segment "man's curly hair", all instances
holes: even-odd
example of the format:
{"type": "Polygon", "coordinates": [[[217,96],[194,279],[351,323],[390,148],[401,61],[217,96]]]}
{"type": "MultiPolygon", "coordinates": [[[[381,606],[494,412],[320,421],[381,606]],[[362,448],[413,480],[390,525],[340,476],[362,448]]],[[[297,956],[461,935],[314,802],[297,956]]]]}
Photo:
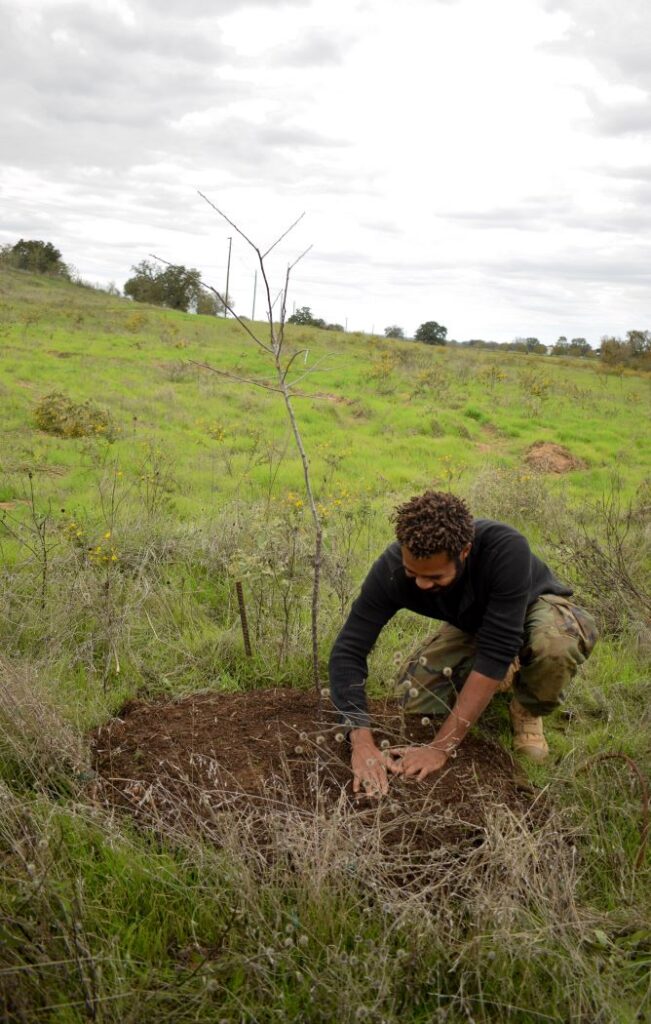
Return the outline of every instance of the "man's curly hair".
{"type": "Polygon", "coordinates": [[[469,509],[464,500],[448,493],[428,491],[421,495],[412,497],[408,502],[397,507],[393,518],[396,528],[396,535],[399,542],[406,547],[414,558],[427,558],[442,552],[447,552],[451,558],[457,558],[474,536],[474,522],[469,509]]]}

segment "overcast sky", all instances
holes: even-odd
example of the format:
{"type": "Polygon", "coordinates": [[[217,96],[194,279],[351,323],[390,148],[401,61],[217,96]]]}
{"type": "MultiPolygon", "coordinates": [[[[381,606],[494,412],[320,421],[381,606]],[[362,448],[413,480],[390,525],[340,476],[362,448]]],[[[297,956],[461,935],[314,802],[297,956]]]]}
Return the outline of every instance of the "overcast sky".
{"type": "MultiPolygon", "coordinates": [[[[200,188],[264,248],[302,211],[307,216],[269,260],[273,279],[280,287],[285,263],[310,243],[315,247],[295,271],[290,302],[311,307],[315,315],[366,331],[397,323],[409,334],[425,319],[446,324],[450,337],[505,340],[534,334],[549,344],[562,334],[598,343],[600,336],[651,326],[651,2],[644,0],[366,0],[0,0],[0,244],[24,237],[53,241],[84,278],[123,285],[133,265],[153,252],[170,261],[195,266],[218,288],[224,287],[229,228],[196,194],[200,188]]],[[[243,241],[234,238],[230,289],[240,313],[251,315],[254,262],[243,241]]]]}

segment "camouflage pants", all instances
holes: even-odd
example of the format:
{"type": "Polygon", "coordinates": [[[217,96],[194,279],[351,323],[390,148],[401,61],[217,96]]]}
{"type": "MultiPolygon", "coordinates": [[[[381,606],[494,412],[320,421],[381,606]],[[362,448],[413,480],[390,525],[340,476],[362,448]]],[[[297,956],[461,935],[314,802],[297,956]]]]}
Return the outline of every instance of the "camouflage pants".
{"type": "MultiPolygon", "coordinates": [[[[543,595],[529,606],[525,621],[523,645],[512,667],[513,689],[519,701],[531,713],[538,716],[548,715],[562,703],[564,689],[591,652],[597,639],[597,630],[593,617],[584,609],[571,603],[571,599],[553,595],[543,595]]],[[[399,671],[397,682],[399,696],[407,713],[432,715],[448,713],[472,668],[476,648],[474,636],[444,623],[441,629],[410,655],[399,671]]]]}

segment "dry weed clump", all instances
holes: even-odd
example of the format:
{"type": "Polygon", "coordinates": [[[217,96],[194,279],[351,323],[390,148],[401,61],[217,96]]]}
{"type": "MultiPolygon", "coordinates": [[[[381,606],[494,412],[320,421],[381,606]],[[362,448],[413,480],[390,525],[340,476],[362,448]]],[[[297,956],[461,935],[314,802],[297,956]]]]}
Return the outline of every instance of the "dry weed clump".
{"type": "Polygon", "coordinates": [[[548,482],[539,474],[518,468],[490,467],[478,472],[469,488],[469,500],[475,515],[506,522],[516,526],[521,525],[545,526],[557,515],[559,507],[564,507],[564,497],[550,492],[548,482]]]}
{"type": "Polygon", "coordinates": [[[40,399],[35,408],[34,415],[36,426],[44,432],[67,438],[77,438],[87,436],[101,436],[110,441],[114,439],[116,430],[109,412],[105,409],[99,407],[89,400],[77,404],[68,396],[61,392],[52,392],[40,399]]]}
{"type": "Polygon", "coordinates": [[[613,477],[607,490],[596,500],[575,509],[566,509],[564,514],[548,524],[544,538],[565,569],[565,574],[597,619],[603,631],[613,636],[636,631],[642,648],[648,644],[651,631],[651,532],[649,525],[650,488],[648,483],[642,486],[631,500],[624,499],[620,478],[613,477]]]}
{"type": "Polygon", "coordinates": [[[14,662],[0,654],[0,764],[5,775],[22,784],[34,787],[55,785],[64,777],[78,775],[88,768],[89,754],[84,740],[62,717],[34,667],[14,662]]]}

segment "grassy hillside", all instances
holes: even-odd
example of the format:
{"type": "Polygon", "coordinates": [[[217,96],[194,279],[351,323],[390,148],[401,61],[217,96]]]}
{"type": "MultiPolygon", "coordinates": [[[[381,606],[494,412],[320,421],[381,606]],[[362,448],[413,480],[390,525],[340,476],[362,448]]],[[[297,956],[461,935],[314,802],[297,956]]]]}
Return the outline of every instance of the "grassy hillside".
{"type": "MultiPolygon", "coordinates": [[[[239,376],[271,380],[265,358],[236,323],[148,308],[62,282],[4,271],[1,280],[3,408],[5,431],[4,475],[18,479],[4,483],[6,499],[20,496],[19,474],[26,468],[47,467],[57,486],[43,488],[44,495],[87,504],[93,494],[88,463],[99,454],[98,446],[59,440],[34,430],[34,407],[39,398],[54,390],[64,391],[76,401],[91,400],[109,410],[116,430],[111,453],[128,479],[137,473],[151,448],[160,449],[171,468],[170,494],[180,517],[195,516],[219,498],[239,493],[252,498],[266,491],[269,467],[283,451],[287,432],[282,405],[275,394],[227,380],[195,365],[202,362],[239,376]]],[[[307,397],[296,402],[317,477],[325,480],[323,497],[338,483],[364,494],[394,497],[438,480],[470,479],[482,466],[519,466],[530,443],[540,439],[568,445],[588,468],[570,479],[575,493],[597,493],[616,467],[633,486],[649,473],[649,381],[638,376],[599,373],[593,364],[578,360],[440,349],[417,344],[288,327],[289,348],[308,350],[296,363],[299,372],[312,371],[300,384],[307,397]]],[[[291,449],[279,468],[276,492],[297,487],[301,478],[291,449]]]]}
{"type": "MultiPolygon", "coordinates": [[[[600,753],[624,754],[648,774],[651,682],[649,377],[601,372],[596,362],[451,349],[297,328],[286,332],[301,395],[294,403],[310,457],[326,534],[319,642],[322,665],[365,571],[391,537],[390,512],[397,502],[430,486],[462,492],[476,511],[519,527],[599,618],[603,638],[550,727],[551,761],[529,773],[553,809],[545,824],[528,830],[505,812],[475,851],[431,851],[433,877],[403,899],[390,865],[351,844],[343,868],[336,827],[315,817],[263,856],[236,819],[220,850],[187,837],[142,835],[89,800],[87,733],[132,698],[284,685],[309,686],[311,525],[305,507],[301,471],[278,394],[231,378],[273,383],[272,370],[238,324],[144,307],[79,286],[4,270],[0,272],[0,394],[3,422],[0,456],[0,840],[6,865],[0,892],[0,1015],[11,1021],[385,1021],[634,1022],[651,1016],[651,872],[641,839],[641,789],[625,760],[595,761],[600,753]],[[525,457],[539,440],[567,446],[578,467],[563,476],[535,471],[525,457]],[[254,656],[244,655],[234,585],[243,581],[254,656]],[[61,411],[56,392],[73,402],[64,437],[45,429],[61,411]]],[[[371,661],[371,690],[387,693],[396,657],[432,627],[405,613],[385,628],[371,661]]],[[[509,744],[504,704],[495,704],[479,728],[509,744]]]]}

